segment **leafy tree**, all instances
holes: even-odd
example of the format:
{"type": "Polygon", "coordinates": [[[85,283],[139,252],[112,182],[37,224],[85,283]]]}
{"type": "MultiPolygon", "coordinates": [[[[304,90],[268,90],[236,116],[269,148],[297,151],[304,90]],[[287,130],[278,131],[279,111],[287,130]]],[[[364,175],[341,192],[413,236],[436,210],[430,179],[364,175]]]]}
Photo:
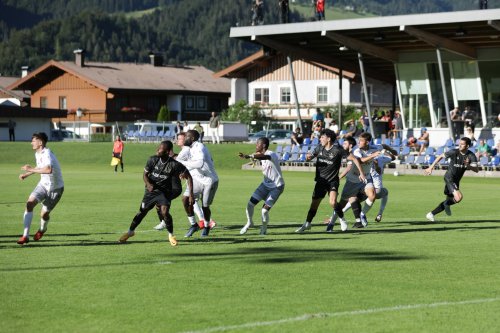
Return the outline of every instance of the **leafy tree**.
{"type": "Polygon", "coordinates": [[[267,120],[267,119],[264,113],[259,107],[258,105],[249,105],[243,100],[241,100],[236,103],[228,107],[228,109],[223,111],[221,115],[221,119],[227,121],[238,121],[242,123],[247,124],[251,128],[260,128],[267,120]]]}
{"type": "Polygon", "coordinates": [[[158,122],[169,121],[170,119],[170,111],[166,105],[162,105],[160,109],[158,114],[157,119],[158,122]]]}

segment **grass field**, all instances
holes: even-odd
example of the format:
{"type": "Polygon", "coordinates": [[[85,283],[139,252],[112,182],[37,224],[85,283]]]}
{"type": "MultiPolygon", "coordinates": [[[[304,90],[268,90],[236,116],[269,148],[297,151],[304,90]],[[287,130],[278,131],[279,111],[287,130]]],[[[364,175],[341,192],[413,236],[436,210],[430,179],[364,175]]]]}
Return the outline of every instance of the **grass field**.
{"type": "MultiPolygon", "coordinates": [[[[252,152],[253,145],[209,145],[222,181],[212,210],[218,225],[207,239],[182,237],[189,227],[178,201],[171,207],[179,246],[174,248],[169,245],[166,233],[152,230],[157,221],[156,214],[150,213],[127,244],[118,244],[117,239],[128,227],[139,206],[143,194],[142,169],[148,156],[154,153],[156,145],[127,145],[125,152],[125,173],[114,174],[110,166],[111,144],[48,143],[61,162],[65,181],[65,193],[52,218],[48,231],[42,240],[20,247],[15,243],[21,233],[24,202],[40,177],[35,175],[22,182],[17,179],[21,165],[35,162],[30,143],[1,143],[0,147],[0,224],[0,304],[1,332],[366,332],[498,332],[500,305],[500,262],[499,258],[500,220],[498,210],[500,179],[464,177],[461,184],[465,200],[453,208],[453,216],[439,215],[436,223],[425,222],[425,214],[442,200],[443,181],[441,177],[387,175],[384,182],[390,193],[389,204],[381,224],[370,223],[369,228],[341,233],[336,226],[334,234],[324,234],[323,220],[330,212],[326,202],[322,204],[310,232],[295,235],[294,231],[303,221],[308,209],[313,183],[313,173],[287,172],[285,192],[272,212],[268,236],[258,236],[258,228],[241,237],[238,231],[245,222],[245,206],[250,195],[262,179],[260,171],[240,171],[242,161],[235,156],[238,151],[252,152]]],[[[38,206],[31,230],[33,235],[39,225],[38,206]]],[[[368,217],[372,222],[378,208],[377,202],[368,217]]],[[[352,222],[352,213],[346,217],[352,222]]]]}

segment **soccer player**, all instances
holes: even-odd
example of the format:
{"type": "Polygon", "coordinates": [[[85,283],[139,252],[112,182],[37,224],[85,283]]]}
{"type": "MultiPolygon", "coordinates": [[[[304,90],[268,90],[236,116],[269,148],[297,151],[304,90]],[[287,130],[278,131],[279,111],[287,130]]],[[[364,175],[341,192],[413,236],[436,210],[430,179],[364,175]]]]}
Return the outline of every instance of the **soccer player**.
{"type": "Polygon", "coordinates": [[[309,161],[316,157],[317,159],[316,165],[315,186],[313,191],[311,204],[305,222],[296,232],[301,233],[307,230],[311,229],[311,223],[316,214],[320,203],[327,193],[329,194],[329,202],[332,208],[337,207],[337,197],[339,185],[339,171],[343,157],[347,157],[347,159],[353,161],[359,171],[359,177],[364,180],[365,176],[358,159],[336,143],[336,134],[331,130],[325,129],[320,132],[320,143],[313,152],[306,155],[306,160],[309,161]]]}
{"type": "Polygon", "coordinates": [[[20,174],[19,179],[23,180],[35,173],[42,175],[40,181],[30,195],[26,203],[26,208],[24,214],[24,229],[23,234],[16,243],[22,245],[29,243],[29,232],[33,216],[33,209],[39,202],[42,203],[40,228],[33,237],[34,242],[40,240],[46,231],[50,218],[50,213],[58,203],[61,198],[64,191],[64,183],[60,165],[56,157],[49,148],[46,147],[48,139],[47,135],[43,132],[33,133],[31,143],[33,151],[35,149],[36,167],[25,165],[20,168],[26,172],[20,174]]]}
{"type": "Polygon", "coordinates": [[[446,199],[442,202],[433,210],[426,215],[426,218],[433,223],[435,220],[435,215],[438,214],[444,210],[447,215],[451,215],[451,206],[458,203],[464,198],[459,188],[460,181],[466,170],[471,170],[476,173],[479,171],[475,154],[468,150],[471,145],[471,139],[464,137],[460,139],[459,148],[450,150],[438,156],[435,160],[424,172],[427,175],[431,175],[434,167],[438,164],[441,159],[445,158],[449,160],[449,165],[444,177],[445,184],[444,193],[446,195],[446,199]]]}
{"type": "MultiPolygon", "coordinates": [[[[173,152],[169,155],[179,161],[187,161],[189,158],[189,147],[184,145],[185,137],[185,132],[181,132],[177,134],[177,144],[181,149],[178,155],[173,152]]],[[[203,212],[200,207],[198,203],[197,193],[194,193],[195,199],[193,206],[194,214],[191,210],[188,215],[188,219],[191,225],[194,225],[196,222],[194,216],[195,213],[199,220],[199,225],[203,225],[204,221],[204,217],[203,212]]],[[[182,185],[179,178],[175,177],[172,180],[172,196],[169,200],[173,200],[179,196],[182,192],[182,185]]],[[[162,216],[158,206],[157,207],[157,211],[160,223],[153,228],[159,231],[166,228],[166,224],[162,216]]],[[[210,230],[216,226],[216,223],[212,218],[209,223],[210,230]]],[[[196,177],[192,176],[198,171],[193,170],[190,172],[193,179],[193,183],[197,182],[196,181],[196,177]]],[[[190,189],[186,188],[185,195],[187,198],[189,195],[189,190],[190,189]]],[[[195,189],[198,188],[195,184],[195,189]]]]}
{"type": "MultiPolygon", "coordinates": [[[[143,175],[143,180],[145,184],[145,192],[138,212],[133,219],[128,231],[120,237],[119,242],[124,243],[131,237],[135,235],[135,230],[149,211],[157,205],[159,205],[169,236],[169,241],[172,246],[177,246],[177,241],[173,233],[173,219],[169,212],[171,204],[170,195],[172,188],[172,177],[181,177],[186,178],[191,189],[192,189],[192,179],[190,173],[185,167],[170,156],[173,146],[171,141],[162,141],[158,147],[156,155],[149,158],[146,164],[143,175]]],[[[189,197],[190,203],[194,202],[192,190],[189,197]]]]}
{"type": "Polygon", "coordinates": [[[257,139],[255,154],[247,155],[240,152],[238,157],[247,159],[260,160],[264,177],[263,181],[257,188],[251,196],[247,204],[246,212],[247,218],[247,222],[244,227],[240,230],[240,234],[245,234],[249,228],[253,226],[253,221],[254,207],[262,200],[264,200],[264,204],[261,211],[262,225],[260,231],[260,235],[266,235],[267,231],[267,227],[269,220],[269,212],[284,190],[285,184],[279,162],[279,158],[278,155],[269,149],[269,139],[264,137],[257,139]]]}
{"type": "MultiPolygon", "coordinates": [[[[189,147],[189,159],[186,161],[179,161],[183,164],[191,171],[196,169],[194,186],[201,186],[193,191],[202,195],[202,210],[205,218],[201,237],[208,237],[210,229],[208,225],[211,218],[211,214],[210,205],[212,204],[218,187],[219,179],[214,166],[213,160],[208,149],[199,141],[199,133],[194,130],[187,130],[184,145],[189,147]]],[[[183,199],[184,206],[189,215],[193,216],[192,209],[192,203],[188,202],[185,195],[183,199]]],[[[200,229],[199,225],[194,223],[184,237],[191,237],[194,233],[200,229]]]]}

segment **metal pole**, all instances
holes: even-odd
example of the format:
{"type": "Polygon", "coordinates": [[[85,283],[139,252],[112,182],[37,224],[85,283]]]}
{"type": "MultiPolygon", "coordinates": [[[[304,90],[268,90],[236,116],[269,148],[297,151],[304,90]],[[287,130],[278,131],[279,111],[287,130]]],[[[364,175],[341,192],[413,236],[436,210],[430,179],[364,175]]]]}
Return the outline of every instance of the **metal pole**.
{"type": "Polygon", "coordinates": [[[292,63],[291,58],[290,56],[287,56],[287,60],[289,67],[291,83],[292,83],[293,91],[295,99],[296,108],[297,116],[299,122],[299,126],[301,133],[304,133],[303,128],[302,121],[300,113],[300,108],[297,93],[294,76],[292,63]]]}
{"type": "Polygon", "coordinates": [[[373,122],[371,112],[369,99],[367,87],[365,74],[364,71],[364,67],[363,63],[362,54],[358,52],[358,57],[360,68],[362,80],[364,94],[369,120],[370,132],[372,136],[373,139],[375,139],[375,136],[373,122]]]}
{"type": "Polygon", "coordinates": [[[444,75],[443,66],[441,57],[441,53],[439,48],[436,49],[436,50],[440,75],[442,89],[445,107],[445,113],[447,118],[447,122],[449,130],[449,133],[450,139],[454,140],[454,135],[453,130],[450,113],[449,111],[450,109],[449,107],[447,94],[444,75]]]}
{"type": "Polygon", "coordinates": [[[339,106],[338,125],[339,129],[341,128],[342,124],[342,97],[343,79],[343,71],[341,68],[339,71],[339,106]]]}

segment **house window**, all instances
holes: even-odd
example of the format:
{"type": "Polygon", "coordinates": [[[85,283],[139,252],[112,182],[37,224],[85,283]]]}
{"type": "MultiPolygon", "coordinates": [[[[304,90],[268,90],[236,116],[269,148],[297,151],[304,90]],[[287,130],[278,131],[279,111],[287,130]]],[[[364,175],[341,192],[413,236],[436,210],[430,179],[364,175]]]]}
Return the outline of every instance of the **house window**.
{"type": "Polygon", "coordinates": [[[328,101],[328,88],[325,86],[320,86],[322,87],[317,87],[317,103],[327,103],[328,101]]]}
{"type": "Polygon", "coordinates": [[[283,104],[290,104],[291,100],[291,96],[290,87],[284,87],[280,88],[280,103],[283,104]]]}
{"type": "Polygon", "coordinates": [[[195,109],[195,97],[191,96],[186,96],[186,108],[187,110],[191,110],[195,109]]]}
{"type": "Polygon", "coordinates": [[[198,96],[196,102],[197,100],[197,109],[200,110],[206,110],[207,108],[207,97],[205,96],[198,96]]]}
{"type": "Polygon", "coordinates": [[[64,110],[68,109],[67,108],[67,101],[65,96],[60,96],[59,99],[59,109],[64,110]]]}
{"type": "Polygon", "coordinates": [[[258,88],[254,89],[254,103],[267,104],[269,103],[269,88],[258,88]]]}
{"type": "Polygon", "coordinates": [[[41,97],[40,98],[40,108],[47,108],[47,97],[43,96],[41,97]]]}

